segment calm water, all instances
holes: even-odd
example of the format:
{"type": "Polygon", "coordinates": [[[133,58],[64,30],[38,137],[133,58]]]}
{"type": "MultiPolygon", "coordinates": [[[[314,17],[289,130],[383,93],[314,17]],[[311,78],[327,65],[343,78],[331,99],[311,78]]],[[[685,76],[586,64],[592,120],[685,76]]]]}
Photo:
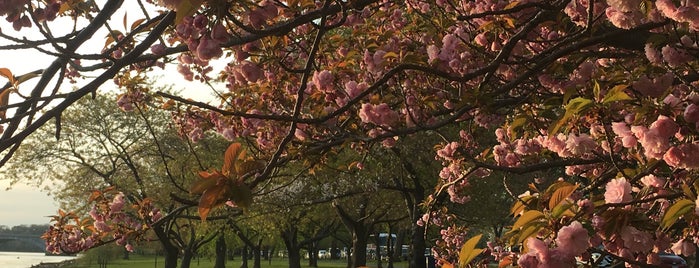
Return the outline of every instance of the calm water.
{"type": "Polygon", "coordinates": [[[38,264],[42,262],[59,262],[61,261],[75,258],[76,257],[58,256],[47,256],[43,253],[37,253],[15,252],[0,252],[0,267],[7,268],[28,268],[33,265],[38,264]]]}

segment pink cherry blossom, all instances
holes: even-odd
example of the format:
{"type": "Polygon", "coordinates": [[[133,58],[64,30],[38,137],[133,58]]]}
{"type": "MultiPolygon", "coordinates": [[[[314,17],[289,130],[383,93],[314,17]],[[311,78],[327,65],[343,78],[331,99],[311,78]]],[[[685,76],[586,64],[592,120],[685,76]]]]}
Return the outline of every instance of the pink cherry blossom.
{"type": "Polygon", "coordinates": [[[653,239],[652,235],[646,232],[638,230],[638,229],[632,226],[623,226],[621,232],[621,237],[624,242],[624,246],[633,252],[649,252],[652,248],[653,239]]]}
{"type": "Polygon", "coordinates": [[[561,253],[572,258],[581,254],[589,247],[589,236],[586,229],[582,225],[579,221],[573,221],[572,223],[559,229],[558,234],[555,241],[557,246],[561,253]]]}
{"type": "Polygon", "coordinates": [[[604,196],[605,196],[605,201],[607,204],[618,203],[625,203],[631,201],[632,198],[631,193],[631,184],[624,178],[619,178],[617,179],[613,179],[606,184],[604,196]]]}
{"type": "Polygon", "coordinates": [[[667,179],[658,177],[652,174],[649,174],[641,178],[641,182],[644,186],[648,186],[658,188],[662,188],[664,185],[667,179]]]}

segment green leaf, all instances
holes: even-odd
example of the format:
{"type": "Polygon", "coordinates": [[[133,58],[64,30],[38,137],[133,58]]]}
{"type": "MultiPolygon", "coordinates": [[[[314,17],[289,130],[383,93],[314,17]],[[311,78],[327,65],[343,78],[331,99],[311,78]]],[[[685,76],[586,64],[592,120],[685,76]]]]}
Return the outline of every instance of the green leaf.
{"type": "Polygon", "coordinates": [[[479,249],[475,248],[482,236],[482,234],[473,237],[463,244],[459,254],[459,267],[462,268],[466,267],[476,256],[483,252],[483,249],[479,249]]]}
{"type": "Polygon", "coordinates": [[[595,103],[592,100],[580,97],[576,97],[568,102],[568,103],[565,107],[566,110],[564,115],[551,126],[548,131],[549,135],[554,135],[558,133],[561,127],[567,123],[568,123],[571,118],[576,115],[579,115],[595,103]]]}
{"type": "Polygon", "coordinates": [[[693,201],[686,199],[679,200],[670,207],[665,214],[661,222],[661,229],[666,230],[670,227],[682,216],[693,210],[695,206],[695,204],[693,201]]]}
{"type": "Polygon", "coordinates": [[[523,226],[538,219],[543,218],[545,215],[541,212],[537,210],[530,210],[525,212],[522,216],[520,216],[514,224],[512,228],[514,230],[518,229],[523,226]]]}
{"type": "Polygon", "coordinates": [[[569,101],[568,103],[565,108],[566,108],[566,114],[577,115],[578,115],[585,110],[591,105],[594,104],[592,100],[580,97],[577,97],[569,101]]]}
{"type": "Polygon", "coordinates": [[[633,98],[628,95],[623,91],[629,86],[627,85],[617,85],[610,89],[604,97],[603,101],[602,102],[603,104],[607,104],[612,102],[630,100],[633,98]]]}
{"type": "Polygon", "coordinates": [[[600,85],[596,79],[594,79],[593,82],[593,93],[595,97],[595,99],[599,99],[601,96],[601,87],[600,85]]]}
{"type": "Polygon", "coordinates": [[[510,124],[510,125],[511,135],[515,133],[516,130],[520,129],[526,125],[528,121],[529,121],[527,116],[523,114],[520,114],[514,118],[510,124]]]}
{"type": "Polygon", "coordinates": [[[524,228],[523,228],[521,232],[519,234],[516,244],[520,244],[524,242],[528,238],[537,234],[543,228],[543,224],[531,224],[524,228]]]}
{"type": "Polygon", "coordinates": [[[575,214],[569,209],[575,205],[571,202],[562,202],[551,209],[551,216],[556,219],[558,219],[562,216],[568,216],[573,217],[575,214]]]}

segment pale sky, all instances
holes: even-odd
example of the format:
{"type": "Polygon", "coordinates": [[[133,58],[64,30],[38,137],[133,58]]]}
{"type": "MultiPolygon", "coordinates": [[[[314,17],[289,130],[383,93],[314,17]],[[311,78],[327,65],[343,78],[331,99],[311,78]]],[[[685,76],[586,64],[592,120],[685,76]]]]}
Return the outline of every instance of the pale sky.
{"type": "MultiPolygon", "coordinates": [[[[57,214],[58,204],[48,194],[35,187],[20,183],[13,185],[11,191],[4,190],[9,187],[9,182],[0,177],[0,225],[12,226],[24,224],[48,224],[50,219],[48,216],[57,214]]],[[[54,60],[33,50],[5,51],[0,50],[0,68],[8,68],[16,75],[47,67],[54,60]]],[[[186,81],[179,75],[174,67],[170,66],[164,71],[158,72],[158,76],[165,75],[166,79],[157,79],[166,83],[171,83],[174,90],[182,90],[182,96],[201,101],[211,100],[211,92],[206,85],[199,83],[194,83],[186,81]]],[[[88,43],[83,47],[91,48],[95,54],[104,46],[104,33],[97,32],[92,44],[88,43]]],[[[0,29],[10,35],[18,34],[5,22],[4,18],[0,18],[0,29]]],[[[33,87],[33,80],[21,85],[20,89],[25,91],[33,87]]],[[[138,12],[134,10],[128,18],[130,22],[136,21],[138,12]]],[[[112,17],[117,18],[118,23],[113,21],[114,25],[119,25],[124,15],[118,14],[112,17]]],[[[113,87],[112,81],[107,81],[104,87],[113,87]]],[[[5,83],[5,79],[0,76],[0,85],[5,83]]],[[[4,40],[0,40],[0,45],[4,44],[4,40]]]]}
{"type": "Polygon", "coordinates": [[[39,189],[22,184],[15,185],[10,191],[4,190],[9,186],[9,182],[0,179],[0,225],[13,226],[24,224],[49,224],[50,218],[48,216],[57,214],[58,205],[47,193],[39,191],[39,189]]]}

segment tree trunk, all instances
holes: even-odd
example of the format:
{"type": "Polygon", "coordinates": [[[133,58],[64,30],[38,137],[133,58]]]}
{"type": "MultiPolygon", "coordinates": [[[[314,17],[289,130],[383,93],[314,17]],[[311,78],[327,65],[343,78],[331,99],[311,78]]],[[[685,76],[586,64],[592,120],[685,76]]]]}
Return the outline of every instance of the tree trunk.
{"type": "Polygon", "coordinates": [[[224,235],[220,234],[217,240],[215,245],[216,257],[214,268],[225,268],[225,264],[226,258],[227,248],[224,235]]]}
{"type": "Polygon", "coordinates": [[[248,247],[246,246],[244,246],[242,252],[242,254],[241,259],[242,259],[240,268],[248,268],[248,247]]]}
{"type": "MultiPolygon", "coordinates": [[[[425,252],[426,244],[424,238],[424,227],[413,223],[412,230],[412,245],[410,249],[410,262],[409,267],[414,268],[426,268],[426,263],[425,252]]],[[[417,220],[414,221],[417,222],[417,220]]]]}
{"type": "Polygon", "coordinates": [[[261,268],[261,246],[262,240],[260,239],[256,247],[253,248],[253,253],[254,259],[253,268],[261,268]]]}
{"type": "Polygon", "coordinates": [[[377,266],[378,268],[382,268],[382,259],[381,261],[382,255],[382,247],[380,235],[381,235],[380,231],[376,231],[374,234],[375,236],[375,240],[376,250],[375,255],[377,262],[377,266]]]}
{"type": "Polygon", "coordinates": [[[308,248],[309,254],[309,267],[318,267],[318,253],[317,242],[314,242],[310,243],[308,248]]]}
{"type": "Polygon", "coordinates": [[[183,253],[182,260],[180,266],[180,268],[189,268],[191,264],[191,261],[194,256],[194,252],[189,248],[186,248],[183,253]]]}
{"type": "Polygon", "coordinates": [[[365,226],[360,224],[354,227],[352,240],[353,244],[352,267],[366,266],[367,260],[367,254],[366,249],[368,237],[368,232],[365,226]]]}
{"type": "Polygon", "coordinates": [[[301,261],[300,246],[298,245],[297,232],[296,228],[288,226],[286,230],[282,230],[282,237],[285,245],[288,252],[288,268],[301,268],[301,261]]]}
{"type": "Polygon", "coordinates": [[[406,234],[406,230],[404,229],[399,229],[401,230],[397,232],[397,236],[395,240],[393,252],[393,259],[394,261],[399,260],[399,261],[403,260],[403,247],[405,239],[406,234]]]}
{"type": "Polygon", "coordinates": [[[164,268],[177,268],[177,263],[179,256],[179,252],[178,248],[173,245],[169,239],[167,235],[165,229],[164,231],[162,227],[158,227],[153,229],[158,238],[163,250],[164,258],[164,268]]]}
{"type": "Polygon", "coordinates": [[[386,246],[387,248],[387,256],[388,268],[394,268],[393,264],[394,254],[395,256],[394,248],[394,244],[395,242],[392,237],[393,232],[393,228],[389,223],[389,231],[388,233],[386,246]]]}

